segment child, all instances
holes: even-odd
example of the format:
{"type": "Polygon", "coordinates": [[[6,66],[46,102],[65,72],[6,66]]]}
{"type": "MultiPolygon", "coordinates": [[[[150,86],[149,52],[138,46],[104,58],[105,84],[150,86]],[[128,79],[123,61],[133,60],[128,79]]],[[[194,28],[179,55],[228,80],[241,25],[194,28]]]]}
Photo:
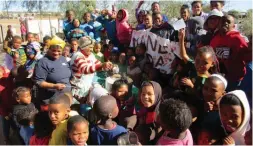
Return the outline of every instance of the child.
{"type": "Polygon", "coordinates": [[[36,62],[43,57],[43,56],[40,51],[40,44],[37,42],[31,42],[33,43],[29,43],[26,47],[25,52],[26,50],[27,60],[24,66],[25,66],[26,70],[29,72],[29,76],[30,78],[33,74],[33,72],[36,62]]]}
{"type": "Polygon", "coordinates": [[[141,70],[137,65],[136,61],[136,57],[134,56],[130,56],[128,62],[127,73],[128,77],[129,75],[131,79],[132,78],[134,82],[134,85],[138,87],[141,79],[141,70]]]}
{"type": "Polygon", "coordinates": [[[77,40],[82,37],[85,36],[87,36],[87,32],[83,30],[80,26],[80,21],[79,20],[75,18],[72,23],[73,23],[74,29],[70,30],[68,33],[68,37],[67,38],[71,39],[76,38],[77,40]]]}
{"type": "Polygon", "coordinates": [[[139,44],[136,48],[135,52],[137,59],[137,63],[141,70],[145,69],[144,68],[144,64],[146,63],[146,55],[145,57],[146,53],[146,48],[145,44],[139,44]]]}
{"type": "Polygon", "coordinates": [[[7,145],[9,144],[8,141],[9,143],[10,122],[7,117],[9,116],[12,110],[12,106],[17,103],[16,102],[15,99],[9,97],[13,96],[12,95],[12,92],[14,88],[13,79],[11,75],[7,71],[7,69],[2,66],[0,66],[0,103],[0,119],[2,124],[3,130],[4,141],[5,141],[7,145]]]}
{"type": "Polygon", "coordinates": [[[223,131],[217,131],[217,129],[213,129],[213,127],[209,128],[211,127],[207,128],[207,127],[205,128],[200,130],[199,133],[197,141],[197,145],[216,145],[217,140],[219,140],[220,136],[222,132],[223,131]]]}
{"type": "Polygon", "coordinates": [[[99,119],[99,121],[95,126],[91,128],[91,140],[92,144],[97,145],[117,145],[117,140],[119,136],[127,132],[125,128],[119,125],[117,125],[117,123],[112,120],[114,118],[118,116],[119,110],[117,106],[117,103],[114,97],[107,95],[109,96],[103,96],[95,101],[93,108],[94,112],[99,119]]]}
{"type": "Polygon", "coordinates": [[[157,145],[193,145],[193,141],[191,133],[189,130],[189,128],[192,122],[192,117],[191,112],[187,105],[183,102],[179,100],[169,99],[161,103],[159,107],[159,117],[160,123],[162,127],[165,131],[162,137],[160,137],[157,143],[157,145]]]}
{"type": "Polygon", "coordinates": [[[35,33],[34,34],[34,40],[39,43],[40,43],[40,41],[39,34],[35,33]]]}
{"type": "Polygon", "coordinates": [[[27,30],[25,24],[24,20],[23,22],[22,20],[20,23],[20,28],[22,40],[24,43],[26,40],[26,36],[27,30]]]}
{"type": "Polygon", "coordinates": [[[13,106],[13,111],[12,116],[13,120],[15,123],[16,128],[20,128],[20,125],[17,119],[17,117],[18,113],[25,109],[33,109],[35,112],[35,107],[33,103],[31,101],[31,93],[29,88],[23,87],[20,87],[16,88],[13,92],[13,98],[15,98],[18,104],[18,105],[13,106]]]}
{"type": "Polygon", "coordinates": [[[143,144],[154,144],[155,136],[161,132],[157,126],[157,123],[155,122],[156,112],[157,111],[155,111],[159,104],[162,98],[162,91],[161,87],[157,82],[151,81],[146,81],[142,83],[140,94],[140,99],[141,103],[143,106],[137,114],[138,120],[138,124],[140,124],[136,127],[135,131],[137,134],[142,145],[143,144]],[[156,131],[155,133],[153,132],[156,131]]]}
{"type": "Polygon", "coordinates": [[[49,36],[45,36],[43,39],[43,46],[41,51],[43,52],[41,53],[45,55],[46,54],[48,49],[49,49],[51,39],[53,39],[49,36]]]}
{"type": "Polygon", "coordinates": [[[250,113],[250,109],[248,101],[246,96],[244,92],[240,90],[237,90],[230,92],[223,96],[219,104],[219,109],[221,121],[225,131],[227,135],[223,140],[223,145],[230,144],[241,145],[245,145],[244,136],[247,130],[249,130],[250,113]]]}
{"type": "Polygon", "coordinates": [[[179,32],[180,47],[182,60],[184,61],[185,65],[184,67],[188,67],[189,69],[188,78],[186,77],[179,79],[180,80],[180,84],[186,86],[186,92],[187,92],[191,95],[193,95],[198,98],[201,99],[202,95],[202,88],[206,79],[213,73],[218,72],[217,69],[218,64],[216,56],[213,50],[210,46],[205,46],[201,48],[199,48],[194,62],[190,59],[186,52],[184,40],[185,36],[185,30],[181,29],[179,32]]]}
{"type": "Polygon", "coordinates": [[[110,54],[110,61],[114,64],[118,64],[119,60],[119,52],[120,51],[116,50],[113,49],[110,54]]]}
{"type": "Polygon", "coordinates": [[[95,43],[93,51],[94,56],[95,54],[96,60],[97,58],[100,62],[104,62],[104,56],[101,52],[101,43],[95,43]]]}
{"type": "Polygon", "coordinates": [[[51,134],[53,130],[53,126],[52,122],[51,122],[49,117],[48,112],[40,112],[36,114],[34,118],[34,124],[33,122],[34,128],[34,134],[30,139],[29,145],[47,145],[49,144],[49,140],[51,136],[51,134]]]}
{"type": "Polygon", "coordinates": [[[62,57],[63,55],[66,59],[68,63],[71,59],[70,56],[70,54],[71,46],[69,45],[65,45],[65,48],[64,46],[62,57]]]}
{"type": "Polygon", "coordinates": [[[129,98],[131,95],[131,86],[133,85],[129,85],[128,81],[125,79],[121,79],[116,81],[115,81],[112,86],[112,91],[111,95],[116,99],[119,110],[119,114],[117,117],[117,121],[119,121],[119,124],[122,125],[127,128],[133,130],[134,126],[135,127],[137,120],[135,115],[136,115],[134,104],[134,98],[129,98]],[[131,121],[128,121],[127,123],[127,119],[131,119],[131,121]]]}
{"type": "Polygon", "coordinates": [[[34,40],[35,42],[34,34],[30,32],[28,32],[26,37],[27,41],[27,44],[32,43],[34,40]]]}
{"type": "Polygon", "coordinates": [[[22,138],[25,144],[25,145],[29,145],[29,143],[30,139],[33,134],[34,130],[33,124],[33,120],[36,113],[38,113],[38,111],[34,106],[30,107],[32,106],[27,106],[19,110],[16,114],[17,120],[20,125],[20,132],[19,130],[20,135],[22,138]]]}
{"type": "Polygon", "coordinates": [[[52,133],[51,139],[49,141],[49,145],[66,145],[67,143],[67,122],[69,117],[70,107],[70,101],[69,97],[64,94],[61,94],[61,96],[52,97],[49,101],[49,108],[48,106],[49,113],[49,117],[53,125],[56,126],[56,127],[52,133]]]}
{"type": "Polygon", "coordinates": [[[122,73],[126,73],[127,71],[126,58],[126,54],[124,53],[120,53],[118,67],[119,65],[119,72],[122,73]]]}
{"type": "Polygon", "coordinates": [[[110,49],[109,45],[105,44],[104,43],[103,48],[104,60],[105,62],[109,60],[110,56],[110,54],[109,47],[110,49]]]}
{"type": "Polygon", "coordinates": [[[70,118],[69,119],[67,123],[67,127],[68,135],[69,138],[67,142],[68,145],[78,145],[83,146],[87,145],[87,141],[89,136],[89,124],[87,120],[81,116],[77,115],[70,118]]]}
{"type": "Polygon", "coordinates": [[[221,21],[220,30],[218,34],[214,36],[214,37],[211,41],[210,45],[214,48],[215,52],[220,63],[221,69],[221,73],[225,73],[225,77],[228,81],[228,86],[227,90],[230,91],[237,89],[246,73],[246,66],[245,64],[251,61],[252,61],[252,57],[251,53],[248,53],[248,45],[243,38],[240,33],[240,32],[234,30],[235,26],[235,21],[233,16],[229,15],[225,16],[223,16],[221,21]]]}
{"type": "Polygon", "coordinates": [[[120,52],[124,51],[123,45],[124,46],[128,46],[130,44],[132,29],[130,25],[129,25],[127,21],[128,21],[128,12],[124,9],[120,9],[117,14],[116,23],[117,37],[119,41],[121,48],[120,47],[120,52]]]}
{"type": "Polygon", "coordinates": [[[26,63],[27,57],[25,53],[24,48],[21,46],[22,40],[20,36],[14,36],[12,41],[12,45],[13,44],[11,48],[8,47],[4,48],[7,54],[11,56],[10,60],[9,60],[5,62],[9,64],[6,64],[7,68],[10,70],[14,67],[21,66],[19,65],[24,65],[26,63]]]}
{"type": "Polygon", "coordinates": [[[76,38],[72,38],[71,41],[71,47],[70,54],[70,58],[72,58],[74,54],[78,51],[79,51],[80,47],[79,49],[78,40],[76,38]]]}

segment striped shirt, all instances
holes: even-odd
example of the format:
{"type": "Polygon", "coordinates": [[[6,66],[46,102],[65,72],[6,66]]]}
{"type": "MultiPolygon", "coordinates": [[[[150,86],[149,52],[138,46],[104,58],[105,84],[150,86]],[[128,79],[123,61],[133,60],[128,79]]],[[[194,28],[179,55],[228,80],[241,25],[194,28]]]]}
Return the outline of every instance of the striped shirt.
{"type": "Polygon", "coordinates": [[[78,78],[81,78],[82,74],[91,74],[101,69],[102,63],[98,60],[97,60],[93,54],[91,54],[88,56],[84,55],[80,52],[77,52],[73,58],[72,56],[72,67],[73,75],[78,78]]]}

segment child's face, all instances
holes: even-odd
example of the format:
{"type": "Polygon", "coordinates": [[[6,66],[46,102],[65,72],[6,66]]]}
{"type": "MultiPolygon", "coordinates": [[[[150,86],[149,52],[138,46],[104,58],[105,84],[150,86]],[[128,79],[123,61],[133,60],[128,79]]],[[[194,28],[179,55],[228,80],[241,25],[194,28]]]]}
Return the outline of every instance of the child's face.
{"type": "Polygon", "coordinates": [[[224,84],[221,81],[207,80],[204,85],[203,90],[202,90],[205,102],[217,101],[219,99],[223,96],[224,96],[225,92],[224,84]]]}
{"type": "Polygon", "coordinates": [[[100,44],[96,44],[94,48],[94,52],[97,53],[99,53],[101,50],[101,45],[100,44]]]}
{"type": "Polygon", "coordinates": [[[216,9],[220,11],[222,11],[223,5],[223,4],[217,1],[212,1],[210,7],[211,5],[211,10],[216,9]]]}
{"type": "Polygon", "coordinates": [[[241,106],[239,105],[235,105],[221,104],[220,107],[220,115],[221,121],[225,129],[228,133],[231,133],[237,130],[237,129],[241,124],[243,121],[243,110],[241,106]]]}
{"type": "Polygon", "coordinates": [[[198,53],[195,59],[195,67],[198,73],[201,74],[205,74],[212,66],[213,68],[213,62],[212,55],[208,53],[204,53],[200,54],[198,53]]]}
{"type": "Polygon", "coordinates": [[[67,107],[63,104],[49,104],[49,115],[50,119],[52,122],[52,124],[57,125],[62,121],[66,119],[67,117],[68,119],[68,115],[70,111],[70,108],[67,107]]]}
{"type": "Polygon", "coordinates": [[[22,40],[20,39],[14,39],[13,42],[13,48],[15,49],[19,49],[21,46],[22,40]]]}
{"type": "Polygon", "coordinates": [[[74,27],[79,27],[80,23],[79,20],[75,19],[73,23],[74,27]]]}
{"type": "Polygon", "coordinates": [[[126,85],[121,85],[115,92],[115,94],[114,92],[115,98],[116,98],[121,101],[123,101],[128,94],[128,86],[126,85]]]}
{"type": "Polygon", "coordinates": [[[155,95],[154,90],[152,86],[144,86],[143,88],[142,86],[141,97],[141,101],[145,108],[146,106],[147,108],[152,106],[153,104],[154,106],[155,100],[155,95]]]}
{"type": "Polygon", "coordinates": [[[116,54],[111,54],[111,56],[110,57],[112,62],[118,62],[118,55],[116,54]]]}
{"type": "Polygon", "coordinates": [[[234,19],[233,17],[228,15],[229,16],[223,16],[221,22],[221,30],[224,32],[228,32],[234,29],[235,28],[234,19]]]}
{"type": "Polygon", "coordinates": [[[134,53],[132,49],[127,49],[127,56],[135,55],[134,54],[134,53]]]}
{"type": "Polygon", "coordinates": [[[34,35],[33,34],[29,34],[27,37],[27,41],[30,43],[34,41],[34,35]]]}
{"type": "Polygon", "coordinates": [[[118,21],[121,21],[123,18],[123,13],[124,12],[120,11],[117,13],[117,17],[118,21]]]}
{"type": "Polygon", "coordinates": [[[193,5],[192,10],[193,14],[195,15],[199,15],[200,14],[202,10],[202,6],[200,2],[197,2],[193,5]]]}
{"type": "Polygon", "coordinates": [[[211,145],[215,142],[214,138],[212,141],[211,138],[212,140],[211,134],[207,131],[201,131],[199,136],[198,137],[198,145],[211,145]]]}
{"type": "Polygon", "coordinates": [[[207,23],[208,29],[215,30],[218,26],[220,22],[221,18],[217,16],[210,16],[210,19],[209,17],[207,23]]]}
{"type": "Polygon", "coordinates": [[[44,45],[45,43],[45,46],[49,48],[50,44],[50,40],[48,39],[49,40],[45,40],[44,45]]]}
{"type": "Polygon", "coordinates": [[[90,13],[86,13],[88,14],[85,14],[83,18],[85,22],[89,22],[91,20],[91,16],[90,13]]]}
{"type": "Polygon", "coordinates": [[[145,50],[143,48],[139,47],[137,47],[135,51],[135,54],[138,55],[144,55],[145,54],[145,50]]]}
{"type": "Polygon", "coordinates": [[[109,46],[108,51],[111,52],[114,46],[113,44],[109,44],[109,46]]]}
{"type": "Polygon", "coordinates": [[[161,25],[163,20],[162,17],[162,15],[158,15],[154,17],[154,24],[157,26],[161,25]]]}
{"type": "Polygon", "coordinates": [[[20,93],[19,97],[16,99],[18,103],[22,104],[26,104],[27,105],[31,103],[31,95],[29,91],[21,93],[20,93]]]}
{"type": "Polygon", "coordinates": [[[129,66],[134,66],[136,61],[136,58],[133,56],[129,58],[129,66]]]}
{"type": "Polygon", "coordinates": [[[69,19],[67,20],[72,20],[74,17],[74,12],[70,11],[70,12],[66,14],[66,17],[69,19]]]}
{"type": "Polygon", "coordinates": [[[39,36],[40,35],[35,35],[34,38],[36,42],[39,42],[40,41],[39,36]]]}
{"type": "Polygon", "coordinates": [[[69,47],[65,47],[63,53],[61,54],[65,57],[68,57],[70,53],[70,48],[69,47]]]}
{"type": "Polygon", "coordinates": [[[125,53],[121,53],[119,57],[119,62],[122,64],[124,64],[126,59],[126,54],[125,53]]]}
{"type": "Polygon", "coordinates": [[[190,14],[189,15],[189,10],[187,9],[182,8],[180,11],[181,18],[185,21],[188,19],[190,14]]]}
{"type": "Polygon", "coordinates": [[[148,15],[146,17],[145,15],[144,21],[145,19],[145,24],[146,28],[150,28],[152,25],[152,17],[148,15]]]}
{"type": "Polygon", "coordinates": [[[87,123],[83,122],[79,122],[79,123],[74,124],[73,128],[69,134],[69,136],[74,145],[78,145],[83,146],[85,145],[87,140],[88,140],[89,134],[89,128],[87,123]]]}
{"type": "Polygon", "coordinates": [[[71,44],[72,47],[71,48],[73,52],[76,52],[78,49],[78,45],[77,41],[72,41],[71,44]]]}

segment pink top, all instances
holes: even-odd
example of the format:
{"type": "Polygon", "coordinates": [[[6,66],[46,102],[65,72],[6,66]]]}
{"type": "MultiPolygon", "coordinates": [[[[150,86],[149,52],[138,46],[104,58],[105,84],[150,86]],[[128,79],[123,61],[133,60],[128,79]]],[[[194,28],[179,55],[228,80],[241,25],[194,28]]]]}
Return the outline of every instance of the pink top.
{"type": "Polygon", "coordinates": [[[27,30],[24,24],[21,24],[21,34],[26,34],[27,32],[27,30]]]}
{"type": "Polygon", "coordinates": [[[162,137],[158,140],[157,145],[193,145],[193,139],[190,131],[187,128],[186,133],[186,135],[184,139],[180,140],[181,139],[175,139],[165,136],[169,133],[167,132],[165,132],[162,137]]]}

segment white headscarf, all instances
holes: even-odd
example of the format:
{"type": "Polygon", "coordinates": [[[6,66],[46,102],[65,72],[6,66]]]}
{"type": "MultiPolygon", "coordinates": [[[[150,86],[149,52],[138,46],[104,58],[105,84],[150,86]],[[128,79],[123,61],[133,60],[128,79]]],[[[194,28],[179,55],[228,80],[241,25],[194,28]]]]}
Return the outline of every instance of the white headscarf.
{"type": "Polygon", "coordinates": [[[231,94],[237,96],[238,98],[241,102],[243,107],[244,113],[244,118],[241,124],[237,130],[230,134],[231,137],[235,140],[235,144],[238,145],[245,145],[245,143],[244,136],[246,132],[250,129],[250,123],[249,125],[250,117],[250,109],[249,105],[248,100],[245,93],[241,90],[237,90],[233,91],[226,94],[231,94]]]}

